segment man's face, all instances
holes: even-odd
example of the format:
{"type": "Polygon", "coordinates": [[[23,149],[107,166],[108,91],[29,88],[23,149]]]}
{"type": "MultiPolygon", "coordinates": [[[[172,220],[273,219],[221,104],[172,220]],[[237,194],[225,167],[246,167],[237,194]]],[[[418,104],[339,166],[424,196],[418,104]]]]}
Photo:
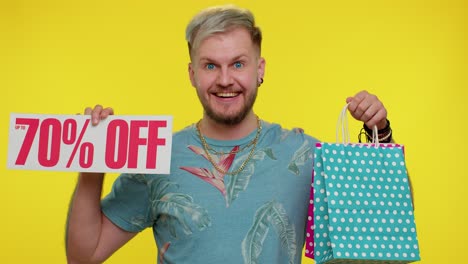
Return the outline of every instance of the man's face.
{"type": "Polygon", "coordinates": [[[265,63],[264,59],[259,57],[259,49],[253,44],[250,36],[247,30],[243,28],[236,28],[227,32],[213,35],[208,37],[201,42],[197,50],[193,50],[192,61],[189,65],[189,74],[192,85],[196,88],[198,96],[204,108],[206,116],[219,123],[226,124],[236,124],[241,122],[251,111],[256,98],[259,78],[263,78],[265,63]]]}

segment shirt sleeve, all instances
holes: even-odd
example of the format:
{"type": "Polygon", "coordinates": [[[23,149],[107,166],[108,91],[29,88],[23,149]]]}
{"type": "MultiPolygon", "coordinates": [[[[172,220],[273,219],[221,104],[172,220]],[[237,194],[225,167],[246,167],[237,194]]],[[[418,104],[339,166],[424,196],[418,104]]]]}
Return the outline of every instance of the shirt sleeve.
{"type": "Polygon", "coordinates": [[[149,193],[147,181],[145,175],[139,174],[121,174],[114,183],[111,191],[101,202],[101,210],[109,220],[124,230],[131,232],[139,232],[152,225],[152,221],[150,209],[149,193]]]}

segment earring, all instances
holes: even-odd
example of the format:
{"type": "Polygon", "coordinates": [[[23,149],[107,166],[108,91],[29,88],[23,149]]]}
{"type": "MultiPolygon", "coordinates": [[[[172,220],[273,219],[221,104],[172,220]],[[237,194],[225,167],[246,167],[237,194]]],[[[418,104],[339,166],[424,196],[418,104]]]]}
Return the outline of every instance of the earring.
{"type": "Polygon", "coordinates": [[[262,84],[264,82],[263,78],[260,78],[259,80],[259,84],[262,84]]]}

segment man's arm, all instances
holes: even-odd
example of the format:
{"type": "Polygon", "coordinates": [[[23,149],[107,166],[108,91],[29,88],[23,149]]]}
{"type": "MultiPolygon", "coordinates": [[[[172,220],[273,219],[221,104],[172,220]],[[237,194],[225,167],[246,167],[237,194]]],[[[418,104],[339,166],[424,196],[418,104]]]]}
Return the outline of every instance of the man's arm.
{"type": "Polygon", "coordinates": [[[66,250],[68,263],[100,263],[104,261],[109,257],[117,250],[138,233],[128,232],[123,230],[114,224],[102,213],[100,203],[104,174],[98,173],[80,173],[74,195],[71,201],[68,218],[66,242],[66,250]]]}
{"type": "MultiPolygon", "coordinates": [[[[66,240],[66,250],[68,263],[101,263],[113,254],[117,250],[137,234],[123,230],[111,222],[101,211],[101,198],[104,175],[103,173],[80,173],[73,197],[71,202],[67,221],[66,240]]],[[[83,113],[90,116],[93,125],[98,125],[99,121],[115,113],[111,107],[104,108],[100,105],[97,105],[92,109],[88,106],[83,113]]]]}

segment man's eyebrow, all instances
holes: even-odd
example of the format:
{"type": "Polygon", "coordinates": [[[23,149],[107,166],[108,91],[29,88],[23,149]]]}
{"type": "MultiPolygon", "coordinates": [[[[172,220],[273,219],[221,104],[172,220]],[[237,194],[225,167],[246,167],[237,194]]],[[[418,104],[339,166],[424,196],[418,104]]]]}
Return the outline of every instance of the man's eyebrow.
{"type": "Polygon", "coordinates": [[[208,57],[202,57],[198,60],[201,61],[213,61],[213,59],[208,57]]]}
{"type": "MultiPolygon", "coordinates": [[[[217,60],[209,57],[200,57],[199,61],[202,62],[217,62],[217,60]]],[[[231,61],[235,61],[243,59],[248,58],[248,56],[243,54],[239,55],[238,55],[232,58],[231,61]]]]}
{"type": "Polygon", "coordinates": [[[233,61],[236,61],[241,59],[250,58],[246,55],[242,54],[243,55],[239,55],[233,58],[233,61]]]}

